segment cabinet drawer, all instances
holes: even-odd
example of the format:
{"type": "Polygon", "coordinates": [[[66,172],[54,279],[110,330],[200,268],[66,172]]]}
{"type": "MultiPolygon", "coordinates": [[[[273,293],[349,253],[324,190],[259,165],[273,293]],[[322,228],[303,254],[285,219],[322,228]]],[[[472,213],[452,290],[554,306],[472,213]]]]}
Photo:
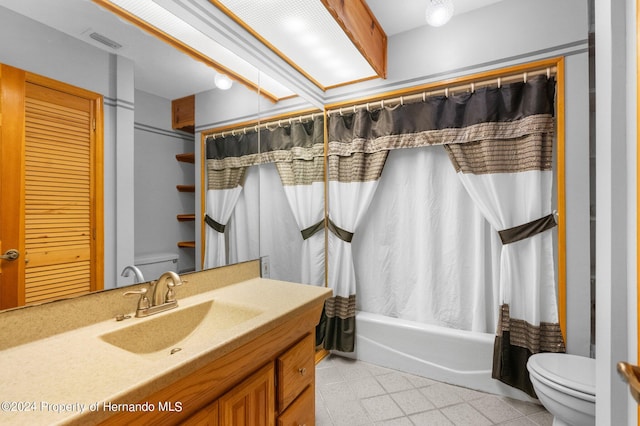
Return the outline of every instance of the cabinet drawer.
{"type": "Polygon", "coordinates": [[[314,381],[315,373],[314,346],[314,337],[309,334],[277,359],[277,376],[278,380],[277,395],[278,412],[282,413],[304,389],[314,381]]]}
{"type": "Polygon", "coordinates": [[[311,386],[306,388],[303,392],[290,406],[282,415],[278,417],[277,426],[299,426],[303,425],[308,426],[313,426],[315,423],[315,398],[313,386],[311,386]]]}

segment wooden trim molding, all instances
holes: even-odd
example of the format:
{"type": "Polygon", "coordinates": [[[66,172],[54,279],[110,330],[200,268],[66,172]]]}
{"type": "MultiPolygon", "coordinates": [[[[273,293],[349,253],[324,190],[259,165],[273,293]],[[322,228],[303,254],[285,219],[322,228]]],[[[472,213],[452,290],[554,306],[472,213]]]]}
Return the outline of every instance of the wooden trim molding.
{"type": "Polygon", "coordinates": [[[368,61],[379,77],[386,78],[387,74],[387,37],[384,31],[365,1],[361,0],[346,1],[342,0],[321,0],[324,5],[364,57],[368,61]]]}
{"type": "Polygon", "coordinates": [[[565,111],[565,75],[564,58],[559,58],[556,64],[556,92],[557,152],[556,157],[557,181],[558,237],[558,290],[559,322],[562,334],[566,345],[567,339],[567,300],[566,277],[566,166],[566,155],[565,136],[566,132],[565,111]]]}

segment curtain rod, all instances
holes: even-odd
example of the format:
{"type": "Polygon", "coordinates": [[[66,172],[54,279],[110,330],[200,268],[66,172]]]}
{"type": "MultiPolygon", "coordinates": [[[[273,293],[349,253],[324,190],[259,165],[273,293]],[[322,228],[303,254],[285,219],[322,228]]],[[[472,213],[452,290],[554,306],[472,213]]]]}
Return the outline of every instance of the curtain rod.
{"type": "Polygon", "coordinates": [[[206,137],[211,137],[215,139],[219,137],[224,137],[230,135],[243,134],[247,134],[247,132],[257,132],[262,129],[275,130],[275,128],[291,125],[295,122],[303,123],[310,120],[314,120],[317,116],[323,116],[324,112],[318,112],[314,113],[306,114],[298,116],[294,116],[282,119],[276,119],[268,120],[263,123],[242,126],[232,129],[206,135],[206,137]]]}
{"type": "Polygon", "coordinates": [[[426,101],[426,97],[443,94],[446,96],[452,95],[456,92],[474,92],[477,88],[484,87],[496,86],[500,88],[502,84],[518,81],[523,81],[526,83],[528,78],[540,75],[545,75],[549,78],[557,73],[557,67],[553,66],[543,69],[539,69],[511,74],[490,78],[486,78],[474,81],[458,84],[454,82],[451,86],[393,97],[380,99],[361,103],[356,103],[350,106],[337,107],[326,110],[327,115],[338,113],[342,116],[344,112],[353,113],[360,109],[382,109],[386,106],[395,106],[413,102],[426,101]]]}

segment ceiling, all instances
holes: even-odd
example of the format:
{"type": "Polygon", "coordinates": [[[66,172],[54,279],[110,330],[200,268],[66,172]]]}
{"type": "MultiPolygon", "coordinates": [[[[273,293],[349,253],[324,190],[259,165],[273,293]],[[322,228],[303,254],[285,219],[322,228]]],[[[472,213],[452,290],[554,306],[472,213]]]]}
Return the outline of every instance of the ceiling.
{"type": "MultiPolygon", "coordinates": [[[[135,84],[138,89],[170,99],[177,98],[214,89],[214,72],[212,68],[175,49],[171,46],[88,0],[45,1],[41,0],[0,0],[0,5],[102,49],[132,59],[135,63],[135,84]],[[94,31],[123,46],[117,49],[111,48],[89,37],[94,31]]],[[[224,62],[246,63],[249,75],[259,69],[263,71],[257,79],[267,91],[274,92],[278,99],[297,94],[310,99],[321,99],[320,90],[302,75],[290,67],[278,63],[278,56],[264,54],[262,44],[249,36],[244,42],[250,46],[239,53],[239,58],[225,57],[224,62]],[[261,63],[250,59],[258,56],[266,58],[261,63]]],[[[387,0],[367,0],[368,5],[389,37],[425,25],[424,13],[428,0],[401,0],[402,7],[398,7],[399,2],[387,0]]],[[[190,15],[176,8],[176,4],[190,4],[213,8],[207,1],[180,1],[154,0],[153,4],[158,4],[191,18],[190,24],[200,32],[209,36],[208,43],[204,39],[199,42],[203,49],[222,36],[229,38],[221,49],[234,48],[234,38],[239,47],[242,40],[235,34],[229,35],[229,28],[236,23],[216,9],[212,12],[202,13],[203,9],[193,9],[190,15]],[[212,29],[221,23],[226,25],[226,32],[215,33],[212,29]],[[204,15],[210,22],[205,22],[204,15]]],[[[460,14],[504,0],[454,0],[456,14],[460,14]]],[[[305,62],[304,66],[309,74],[314,74],[313,66],[322,67],[327,58],[316,62],[305,62]]],[[[302,13],[305,2],[317,3],[321,0],[296,0],[298,14],[302,13]]],[[[282,33],[279,44],[296,37],[282,33]]]]}
{"type": "MultiPolygon", "coordinates": [[[[425,16],[426,7],[430,0],[402,0],[398,1],[384,0],[366,0],[367,4],[374,14],[389,37],[399,33],[411,30],[426,25],[425,16]]],[[[504,0],[453,0],[454,6],[454,16],[469,12],[475,9],[479,9],[504,0]]]]}

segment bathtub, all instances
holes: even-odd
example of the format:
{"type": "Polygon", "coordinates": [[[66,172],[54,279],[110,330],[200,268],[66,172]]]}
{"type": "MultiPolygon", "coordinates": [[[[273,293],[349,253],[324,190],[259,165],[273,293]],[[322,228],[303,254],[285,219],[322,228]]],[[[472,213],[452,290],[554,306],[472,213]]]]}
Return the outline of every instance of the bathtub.
{"type": "Polygon", "coordinates": [[[356,315],[356,332],[355,353],[335,352],[339,355],[357,359],[366,362],[451,384],[526,401],[536,401],[524,393],[491,378],[493,354],[494,335],[453,329],[410,321],[360,311],[356,315]]]}

